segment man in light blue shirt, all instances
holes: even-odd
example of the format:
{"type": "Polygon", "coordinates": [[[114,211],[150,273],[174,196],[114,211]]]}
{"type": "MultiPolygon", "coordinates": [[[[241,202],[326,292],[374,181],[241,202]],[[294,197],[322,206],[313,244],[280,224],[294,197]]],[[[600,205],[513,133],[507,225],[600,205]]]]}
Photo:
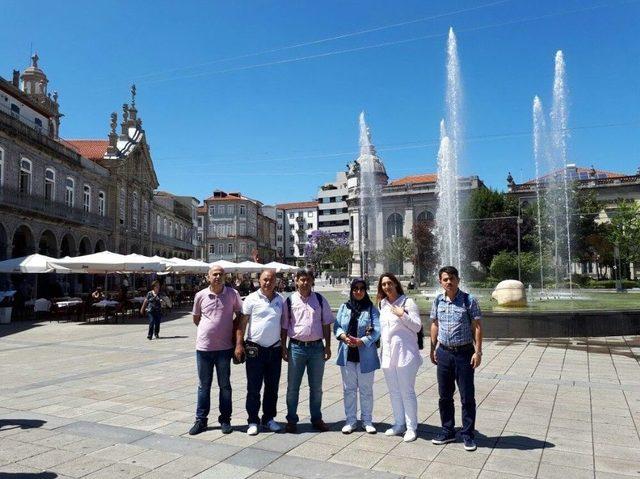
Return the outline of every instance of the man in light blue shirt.
{"type": "Polygon", "coordinates": [[[445,292],[436,296],[431,311],[431,350],[430,355],[432,363],[437,365],[437,374],[439,393],[439,408],[443,431],[431,441],[435,444],[444,444],[455,441],[455,416],[453,395],[457,384],[461,398],[463,427],[460,432],[466,451],[474,451],[477,447],[474,440],[476,409],[474,381],[474,371],[481,364],[482,346],[481,313],[477,300],[471,295],[459,289],[459,274],[456,268],[447,265],[439,270],[439,281],[445,292]]]}

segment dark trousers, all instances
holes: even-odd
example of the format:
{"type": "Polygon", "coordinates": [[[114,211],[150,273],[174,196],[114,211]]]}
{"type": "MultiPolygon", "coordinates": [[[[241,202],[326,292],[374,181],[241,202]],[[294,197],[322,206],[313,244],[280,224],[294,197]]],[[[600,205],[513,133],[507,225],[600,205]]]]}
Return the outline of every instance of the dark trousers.
{"type": "Polygon", "coordinates": [[[154,333],[157,337],[159,335],[161,319],[161,310],[156,312],[148,312],[147,315],[149,322],[148,337],[150,338],[154,333]]]}
{"type": "Polygon", "coordinates": [[[219,387],[219,410],[220,414],[218,420],[221,423],[230,423],[232,408],[232,390],[230,380],[230,367],[233,349],[217,351],[196,351],[196,357],[199,382],[197,397],[196,419],[207,419],[210,409],[210,398],[214,366],[216,371],[218,387],[219,387]]]}
{"type": "Polygon", "coordinates": [[[246,406],[249,424],[260,424],[259,415],[261,401],[260,392],[264,382],[264,391],[262,403],[262,424],[265,425],[276,416],[277,410],[278,389],[281,373],[281,368],[282,358],[280,344],[271,348],[258,346],[258,356],[254,358],[246,357],[247,389],[246,406]]]}
{"type": "Polygon", "coordinates": [[[462,428],[460,432],[462,437],[474,438],[474,434],[476,414],[476,408],[474,382],[474,370],[470,364],[474,349],[472,345],[462,350],[450,351],[438,346],[437,353],[437,375],[439,395],[439,410],[444,434],[452,436],[455,434],[455,416],[453,395],[457,383],[460,394],[462,409],[462,428]]]}

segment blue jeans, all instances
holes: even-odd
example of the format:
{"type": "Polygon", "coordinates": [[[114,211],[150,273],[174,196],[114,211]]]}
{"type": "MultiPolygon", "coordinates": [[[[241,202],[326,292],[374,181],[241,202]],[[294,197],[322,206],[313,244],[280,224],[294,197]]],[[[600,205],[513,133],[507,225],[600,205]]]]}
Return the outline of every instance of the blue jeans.
{"type": "Polygon", "coordinates": [[[148,336],[150,339],[155,332],[156,337],[159,335],[161,318],[161,310],[156,312],[148,312],[147,315],[149,323],[148,336]]]}
{"type": "Polygon", "coordinates": [[[299,391],[305,369],[307,369],[307,374],[310,391],[310,398],[309,403],[310,407],[311,421],[313,423],[322,419],[321,407],[322,399],[322,382],[325,364],[324,357],[324,346],[322,341],[308,345],[303,345],[295,344],[290,342],[288,348],[288,379],[286,400],[288,413],[286,418],[289,423],[296,423],[300,420],[297,412],[299,397],[299,391]]]}
{"type": "Polygon", "coordinates": [[[476,414],[476,407],[474,383],[474,370],[470,364],[474,349],[471,344],[468,348],[457,351],[449,351],[441,347],[437,348],[437,375],[439,395],[439,410],[444,435],[453,436],[455,432],[455,415],[453,395],[456,383],[460,392],[462,411],[462,428],[460,432],[463,438],[474,438],[474,434],[476,414]]]}
{"type": "Polygon", "coordinates": [[[261,402],[260,393],[264,382],[264,392],[262,404],[263,415],[262,418],[262,424],[266,424],[276,416],[277,410],[277,402],[282,360],[281,347],[279,345],[270,348],[258,346],[258,356],[254,358],[246,358],[247,387],[246,408],[248,415],[248,424],[260,424],[259,414],[261,402]]]}
{"type": "Polygon", "coordinates": [[[220,414],[218,420],[221,424],[230,422],[232,411],[232,390],[230,380],[230,367],[233,349],[217,351],[196,351],[196,357],[199,382],[197,397],[196,419],[207,419],[210,409],[210,397],[213,375],[214,365],[216,370],[218,387],[219,387],[219,410],[220,414]]]}

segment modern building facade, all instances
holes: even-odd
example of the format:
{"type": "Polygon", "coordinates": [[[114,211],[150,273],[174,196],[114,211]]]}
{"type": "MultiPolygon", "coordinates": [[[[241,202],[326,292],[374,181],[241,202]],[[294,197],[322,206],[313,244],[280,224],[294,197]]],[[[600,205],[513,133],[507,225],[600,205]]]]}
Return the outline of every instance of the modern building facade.
{"type": "Polygon", "coordinates": [[[327,183],[320,187],[317,198],[318,204],[318,230],[330,233],[336,233],[345,234],[349,232],[349,215],[347,201],[348,196],[347,177],[346,172],[337,172],[335,181],[327,183]]]}
{"type": "Polygon", "coordinates": [[[301,266],[305,266],[304,251],[311,232],[318,229],[318,202],[314,201],[303,202],[285,203],[276,205],[277,224],[276,227],[276,245],[279,260],[291,264],[301,266]]]}
{"type": "Polygon", "coordinates": [[[276,246],[275,242],[276,234],[275,219],[265,215],[262,210],[263,206],[261,202],[244,196],[238,192],[227,192],[216,190],[210,197],[204,200],[204,208],[199,208],[198,220],[198,232],[202,231],[202,239],[205,249],[205,260],[209,262],[220,260],[239,262],[248,260],[253,261],[267,262],[272,261],[275,257],[276,246]]]}

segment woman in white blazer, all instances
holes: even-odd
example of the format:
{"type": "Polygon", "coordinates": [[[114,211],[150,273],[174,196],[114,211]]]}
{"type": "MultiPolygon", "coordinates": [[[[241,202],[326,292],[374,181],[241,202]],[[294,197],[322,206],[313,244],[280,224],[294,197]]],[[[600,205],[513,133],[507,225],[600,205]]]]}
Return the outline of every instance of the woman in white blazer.
{"type": "Polygon", "coordinates": [[[380,310],[381,346],[381,368],[385,376],[390,396],[394,417],[394,425],[384,433],[389,436],[404,434],[404,441],[408,443],[417,439],[417,398],[415,392],[415,381],[418,370],[423,361],[418,348],[417,334],[422,327],[418,308],[413,300],[405,296],[401,285],[397,278],[391,273],[385,273],[379,277],[377,292],[377,300],[380,310]]]}

